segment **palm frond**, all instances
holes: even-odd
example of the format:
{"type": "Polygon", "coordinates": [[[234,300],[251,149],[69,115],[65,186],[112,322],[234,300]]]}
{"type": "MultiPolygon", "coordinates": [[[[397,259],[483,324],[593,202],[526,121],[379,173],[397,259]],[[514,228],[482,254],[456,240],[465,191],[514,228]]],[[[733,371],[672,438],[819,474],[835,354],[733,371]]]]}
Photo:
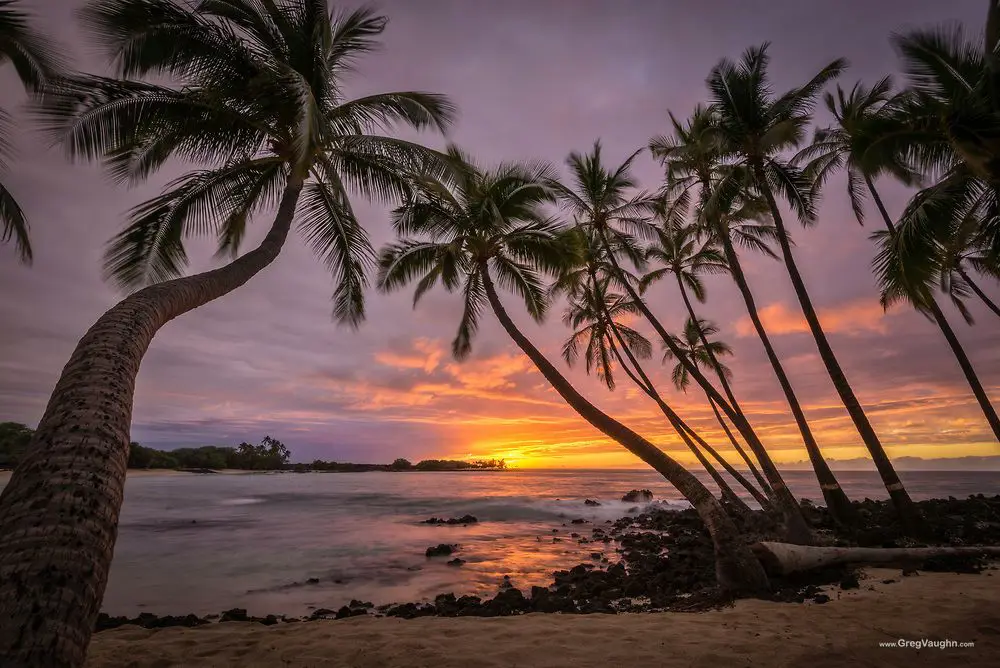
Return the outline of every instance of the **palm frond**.
{"type": "Polygon", "coordinates": [[[65,67],[65,57],[51,39],[38,32],[32,25],[33,15],[23,8],[21,0],[0,0],[0,62],[9,61],[13,66],[23,86],[31,92],[40,91],[51,79],[59,74],[65,67]]]}
{"type": "Polygon", "coordinates": [[[301,196],[298,226],[307,242],[320,257],[333,276],[336,285],[334,293],[334,316],[339,321],[356,329],[364,319],[365,313],[364,292],[368,285],[368,274],[377,264],[376,254],[363,227],[357,220],[346,194],[331,183],[320,181],[306,183],[301,196]]]}
{"type": "Polygon", "coordinates": [[[268,190],[256,187],[265,173],[272,174],[276,161],[266,159],[225,166],[215,170],[206,170],[189,173],[170,183],[163,194],[132,209],[126,229],[114,237],[105,254],[105,276],[123,289],[133,289],[147,284],[171,279],[180,275],[188,262],[183,247],[183,238],[190,235],[204,235],[216,231],[228,221],[258,207],[259,202],[248,198],[253,194],[262,198],[268,190]]]}
{"type": "Polygon", "coordinates": [[[4,185],[0,182],[0,222],[1,227],[0,239],[4,244],[14,240],[15,249],[21,262],[25,264],[31,264],[33,256],[29,235],[29,226],[22,209],[14,197],[4,185]]]}

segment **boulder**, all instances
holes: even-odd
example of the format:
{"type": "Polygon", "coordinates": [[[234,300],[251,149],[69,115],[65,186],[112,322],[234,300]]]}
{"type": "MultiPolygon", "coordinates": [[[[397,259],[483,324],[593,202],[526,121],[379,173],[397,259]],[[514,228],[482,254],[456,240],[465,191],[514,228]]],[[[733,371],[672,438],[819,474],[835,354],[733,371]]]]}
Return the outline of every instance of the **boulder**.
{"type": "Polygon", "coordinates": [[[602,504],[601,503],[595,500],[587,499],[584,501],[584,505],[589,506],[599,506],[602,504]]]}
{"type": "Polygon", "coordinates": [[[454,544],[439,544],[439,545],[426,548],[425,554],[428,558],[440,556],[448,556],[458,549],[458,545],[454,544]]]}
{"type": "Polygon", "coordinates": [[[653,501],[653,495],[651,491],[647,489],[638,490],[634,489],[626,493],[622,498],[622,502],[635,503],[648,503],[653,501]]]}

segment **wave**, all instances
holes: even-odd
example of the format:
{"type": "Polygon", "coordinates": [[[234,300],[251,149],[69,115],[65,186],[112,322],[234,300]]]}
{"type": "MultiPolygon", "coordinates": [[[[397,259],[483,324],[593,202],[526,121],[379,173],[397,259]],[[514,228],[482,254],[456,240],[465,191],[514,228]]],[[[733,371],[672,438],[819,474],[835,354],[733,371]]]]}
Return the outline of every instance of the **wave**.
{"type": "Polygon", "coordinates": [[[512,522],[521,521],[543,521],[584,519],[594,523],[602,523],[609,520],[613,521],[630,514],[636,514],[653,508],[674,509],[683,509],[691,506],[685,501],[662,500],[644,504],[629,503],[614,499],[596,499],[601,505],[597,506],[585,505],[583,499],[540,499],[536,497],[488,497],[459,500],[449,500],[446,505],[450,508],[453,516],[472,514],[482,521],[512,522]]]}
{"type": "Polygon", "coordinates": [[[219,502],[220,505],[233,506],[250,505],[263,503],[266,499],[257,497],[249,497],[245,498],[240,498],[224,499],[219,502]]]}

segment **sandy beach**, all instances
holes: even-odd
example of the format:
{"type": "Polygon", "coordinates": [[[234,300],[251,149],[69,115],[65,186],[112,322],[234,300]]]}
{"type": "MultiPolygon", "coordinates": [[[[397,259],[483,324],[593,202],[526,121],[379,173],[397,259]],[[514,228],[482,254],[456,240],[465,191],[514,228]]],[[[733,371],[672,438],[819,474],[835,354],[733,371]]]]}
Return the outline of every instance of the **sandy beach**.
{"type": "Polygon", "coordinates": [[[924,573],[901,579],[899,570],[869,569],[858,591],[829,590],[832,601],[825,604],[789,604],[747,600],[725,609],[699,613],[669,613],[618,615],[529,615],[499,618],[356,619],[285,624],[269,627],[249,623],[229,622],[193,629],[147,630],[130,626],[94,635],[88,664],[89,668],[202,666],[402,668],[432,666],[436,668],[576,668],[688,666],[809,666],[815,668],[850,666],[995,666],[1000,642],[1000,570],[978,575],[924,573]],[[897,639],[974,642],[976,646],[943,648],[880,647],[897,639]]]}

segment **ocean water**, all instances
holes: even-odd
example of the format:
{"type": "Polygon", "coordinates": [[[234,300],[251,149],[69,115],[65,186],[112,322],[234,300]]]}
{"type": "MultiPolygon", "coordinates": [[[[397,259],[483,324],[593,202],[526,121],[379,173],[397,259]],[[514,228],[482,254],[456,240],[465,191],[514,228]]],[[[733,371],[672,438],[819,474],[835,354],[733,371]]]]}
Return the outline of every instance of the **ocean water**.
{"type": "MultiPolygon", "coordinates": [[[[595,524],[619,518],[635,505],[619,501],[633,487],[653,490],[657,503],[685,507],[678,493],[652,470],[515,470],[503,472],[409,473],[282,473],[235,475],[147,475],[128,478],[119,536],[103,609],[111,614],[207,614],[234,607],[246,607],[251,614],[307,614],[317,606],[335,609],[355,598],[379,604],[430,599],[440,593],[492,595],[507,574],[518,587],[550,583],[552,571],[590,560],[594,551],[615,559],[614,544],[577,542],[572,531],[589,538],[593,524],[573,525],[570,520],[581,518],[595,524]],[[445,558],[426,558],[425,548],[442,543],[457,543],[464,566],[447,566],[445,558]],[[430,517],[457,517],[467,514],[477,516],[479,523],[467,526],[439,526],[420,523],[430,517]],[[598,500],[602,506],[585,506],[586,498],[598,500]]],[[[1000,492],[1000,472],[900,472],[914,499],[1000,492]]],[[[867,472],[839,472],[840,481],[853,499],[886,497],[877,475],[867,472]]],[[[797,496],[815,499],[820,495],[811,472],[788,471],[785,478],[797,496]]]]}

